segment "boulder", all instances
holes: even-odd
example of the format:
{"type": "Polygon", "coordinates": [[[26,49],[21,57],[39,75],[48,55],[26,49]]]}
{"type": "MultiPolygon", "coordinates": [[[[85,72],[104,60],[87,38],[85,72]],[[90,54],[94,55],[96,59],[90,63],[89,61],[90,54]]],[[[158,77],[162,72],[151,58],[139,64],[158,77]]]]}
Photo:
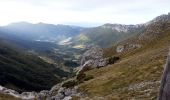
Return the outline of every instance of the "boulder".
{"type": "Polygon", "coordinates": [[[125,48],[124,47],[123,45],[119,45],[118,47],[117,45],[116,52],[118,53],[123,52],[125,48]]]}

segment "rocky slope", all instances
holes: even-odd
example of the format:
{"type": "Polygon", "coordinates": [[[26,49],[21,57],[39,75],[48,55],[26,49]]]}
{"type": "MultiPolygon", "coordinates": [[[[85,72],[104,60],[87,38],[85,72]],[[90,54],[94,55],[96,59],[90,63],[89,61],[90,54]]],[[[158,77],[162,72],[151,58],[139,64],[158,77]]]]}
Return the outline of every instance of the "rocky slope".
{"type": "Polygon", "coordinates": [[[132,38],[130,38],[117,44],[110,48],[105,49],[104,52],[104,56],[107,57],[116,56],[120,57],[120,60],[114,64],[110,65],[108,65],[99,69],[95,69],[85,72],[86,75],[90,75],[94,78],[90,80],[80,84],[78,87],[79,87],[79,91],[84,91],[87,97],[87,100],[89,99],[114,100],[125,100],[130,99],[139,100],[154,100],[157,98],[160,84],[160,81],[163,69],[163,65],[164,65],[167,57],[170,41],[170,29],[169,24],[170,26],[170,20],[166,18],[169,18],[169,14],[167,15],[163,15],[162,19],[160,19],[148,24],[145,31],[132,38]]]}
{"type": "MultiPolygon", "coordinates": [[[[166,60],[170,42],[170,27],[169,14],[167,15],[163,15],[163,17],[159,17],[150,22],[151,23],[143,24],[145,28],[139,31],[132,37],[120,42],[116,44],[110,48],[103,49],[97,46],[93,46],[87,49],[82,56],[81,65],[77,76],[54,86],[51,90],[46,91],[46,90],[42,91],[39,93],[33,93],[35,97],[39,99],[41,98],[61,100],[64,99],[71,99],[98,100],[156,100],[160,85],[160,81],[164,64],[166,60]]],[[[122,32],[128,31],[127,27],[121,26],[114,28],[112,26],[111,30],[122,32]]],[[[21,99],[23,94],[20,94],[16,93],[21,99]]],[[[110,30],[111,25],[106,25],[105,29],[107,26],[110,30]]],[[[88,40],[87,38],[84,40],[88,40]]],[[[28,94],[30,93],[23,93],[28,94]]]]}
{"type": "MultiPolygon", "coordinates": [[[[0,86],[0,93],[13,96],[14,97],[19,99],[28,100],[35,100],[33,99],[40,100],[45,100],[43,99],[50,100],[68,100],[72,99],[72,96],[81,96],[81,93],[77,93],[77,87],[68,88],[64,87],[62,87],[62,85],[63,83],[59,84],[58,84],[52,87],[51,90],[43,90],[39,92],[26,92],[18,93],[17,91],[13,90],[0,86]]],[[[0,98],[1,100],[1,96],[0,98]]]]}

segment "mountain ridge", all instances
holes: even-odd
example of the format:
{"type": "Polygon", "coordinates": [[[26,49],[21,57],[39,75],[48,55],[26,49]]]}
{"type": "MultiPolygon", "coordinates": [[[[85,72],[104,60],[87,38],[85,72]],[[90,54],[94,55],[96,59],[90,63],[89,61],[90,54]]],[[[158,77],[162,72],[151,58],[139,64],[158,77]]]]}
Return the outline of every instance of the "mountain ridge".
{"type": "MultiPolygon", "coordinates": [[[[170,41],[170,20],[169,18],[170,14],[166,15],[161,15],[161,17],[156,17],[151,23],[147,23],[136,26],[132,26],[115,24],[107,24],[103,27],[99,26],[99,27],[85,29],[81,31],[83,33],[78,34],[78,38],[75,38],[80,41],[72,41],[73,44],[69,44],[70,47],[73,46],[81,47],[83,45],[87,45],[91,43],[96,45],[96,44],[101,46],[104,44],[100,44],[100,42],[104,42],[110,39],[114,39],[111,41],[107,42],[104,45],[108,44],[112,45],[111,47],[107,48],[100,49],[104,51],[104,57],[116,57],[121,58],[113,64],[108,65],[104,64],[104,66],[99,66],[102,68],[95,67],[94,69],[91,63],[89,63],[92,70],[86,70],[82,75],[76,76],[70,79],[63,83],[63,85],[58,87],[58,84],[54,89],[56,89],[57,93],[51,94],[51,91],[47,91],[51,98],[58,98],[62,99],[66,97],[65,93],[69,93],[66,91],[76,87],[78,93],[83,93],[83,95],[74,95],[71,97],[79,99],[83,98],[90,99],[101,99],[105,100],[116,99],[116,100],[123,99],[134,99],[155,100],[157,97],[158,89],[160,85],[160,77],[162,73],[163,67],[162,67],[165,61],[169,47],[170,41]],[[118,40],[114,41],[116,35],[118,35],[118,40]],[[120,34],[123,34],[122,37],[129,36],[125,38],[121,38],[120,34]],[[62,90],[65,85],[66,89],[62,90]],[[117,31],[116,34],[112,32],[117,31]]],[[[102,62],[102,59],[97,59],[91,54],[96,54],[92,50],[92,53],[87,53],[92,56],[94,63],[97,61],[102,62]]],[[[84,64],[88,64],[85,59],[83,60],[84,64]]],[[[87,55],[87,60],[89,61],[91,60],[87,55]]],[[[84,52],[86,51],[81,51],[80,54],[84,52]]],[[[73,94],[71,93],[69,96],[73,94]]],[[[46,96],[45,94],[42,96],[46,96]]]]}

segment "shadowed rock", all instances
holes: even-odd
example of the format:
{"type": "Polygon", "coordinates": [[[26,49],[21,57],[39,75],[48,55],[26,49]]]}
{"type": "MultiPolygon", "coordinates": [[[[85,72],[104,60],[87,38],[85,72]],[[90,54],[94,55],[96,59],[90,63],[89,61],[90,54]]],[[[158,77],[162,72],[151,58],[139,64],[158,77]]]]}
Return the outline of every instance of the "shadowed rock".
{"type": "Polygon", "coordinates": [[[164,70],[162,77],[160,89],[158,100],[170,100],[170,50],[168,55],[166,64],[164,70]]]}

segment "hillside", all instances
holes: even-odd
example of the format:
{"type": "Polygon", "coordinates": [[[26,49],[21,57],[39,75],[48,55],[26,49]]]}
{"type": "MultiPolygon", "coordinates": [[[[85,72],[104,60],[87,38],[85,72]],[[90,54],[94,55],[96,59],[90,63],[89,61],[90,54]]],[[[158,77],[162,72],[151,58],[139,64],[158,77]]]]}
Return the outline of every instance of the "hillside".
{"type": "MultiPolygon", "coordinates": [[[[41,49],[35,45],[34,49],[36,53],[25,53],[25,51],[18,51],[18,49],[13,47],[9,44],[4,41],[0,41],[0,55],[1,53],[0,60],[0,64],[6,66],[1,68],[0,70],[5,70],[1,72],[0,81],[6,79],[1,84],[5,83],[6,87],[21,91],[26,90],[32,90],[29,88],[24,88],[28,86],[37,90],[44,89],[50,89],[46,85],[51,86],[55,83],[62,82],[52,87],[50,91],[42,91],[33,95],[35,98],[40,95],[45,98],[47,97],[56,99],[61,98],[63,99],[68,97],[77,100],[81,99],[90,100],[155,100],[159,91],[160,81],[163,69],[167,56],[169,48],[170,40],[170,14],[159,16],[147,23],[138,25],[127,25],[107,24],[94,28],[84,29],[80,31],[84,33],[77,34],[74,38],[74,42],[71,38],[71,43],[69,46],[65,45],[61,46],[56,45],[44,52],[35,49],[41,49]],[[64,61],[63,57],[67,61],[66,65],[75,65],[71,61],[75,59],[71,56],[80,56],[81,53],[83,57],[74,57],[77,58],[81,58],[81,66],[75,70],[78,71],[77,76],[69,79],[65,81],[62,81],[61,77],[66,77],[71,74],[64,72],[57,67],[55,63],[48,64],[54,61],[64,61]],[[114,43],[111,47],[102,49],[101,47],[106,47],[114,43]],[[91,44],[96,44],[100,46],[88,45],[91,44]],[[40,82],[42,86],[38,87],[39,86],[38,82],[40,82]],[[30,81],[35,83],[33,84],[29,84],[30,81]],[[24,85],[18,84],[15,83],[24,83],[24,85]],[[37,51],[39,53],[39,57],[37,57],[37,51]],[[42,55],[46,57],[48,58],[43,58],[42,55]],[[22,75],[17,74],[15,73],[21,73],[22,75]],[[51,57],[52,59],[47,59],[51,57]],[[56,51],[53,47],[55,47],[56,51]],[[5,78],[1,76],[5,76],[5,78]]],[[[5,98],[8,95],[1,95],[5,98]]],[[[47,46],[49,42],[47,42],[47,46]]],[[[75,60],[79,61],[78,59],[75,60]]]]}
{"type": "Polygon", "coordinates": [[[17,23],[13,23],[6,26],[2,26],[0,29],[3,32],[7,34],[8,33],[10,35],[14,35],[21,38],[24,37],[24,39],[36,41],[40,41],[53,42],[58,42],[64,39],[67,39],[68,38],[76,35],[79,34],[79,33],[82,28],[80,27],[64,25],[55,25],[51,24],[41,23],[34,24],[26,22],[19,22],[17,23]]]}
{"type": "MultiPolygon", "coordinates": [[[[93,76],[94,78],[79,85],[79,91],[83,92],[88,96],[84,96],[88,99],[92,99],[99,100],[97,99],[106,100],[125,100],[134,99],[151,100],[155,100],[157,97],[158,92],[160,84],[160,81],[163,69],[163,66],[165,63],[166,58],[168,53],[170,41],[170,20],[168,19],[161,19],[163,20],[158,20],[149,24],[146,30],[142,33],[132,38],[119,43],[111,48],[106,49],[106,53],[105,53],[107,57],[110,56],[116,55],[120,57],[120,60],[116,63],[115,64],[106,66],[99,69],[94,69],[86,72],[87,77],[88,75],[93,76]],[[132,48],[128,45],[133,43],[134,44],[139,44],[142,46],[138,48],[132,48]],[[116,52],[116,48],[121,45],[124,45],[124,49],[120,52],[116,52]]],[[[169,15],[166,15],[166,18],[170,18],[169,15]]]]}
{"type": "Polygon", "coordinates": [[[101,26],[88,28],[84,28],[75,26],[63,25],[57,25],[41,23],[34,24],[26,22],[20,22],[16,23],[13,23],[6,26],[0,27],[0,31],[11,37],[11,36],[17,38],[21,38],[24,40],[34,41],[41,42],[48,42],[60,45],[64,45],[69,46],[73,48],[81,48],[81,49],[90,44],[94,44],[103,47],[108,47],[114,44],[129,38],[144,31],[146,25],[142,24],[133,25],[113,24],[105,24],[101,26]]]}
{"type": "Polygon", "coordinates": [[[25,50],[20,47],[19,47],[12,43],[1,38],[0,43],[0,84],[6,87],[19,91],[38,91],[44,89],[48,89],[55,84],[62,81],[62,77],[68,77],[70,74],[68,72],[64,72],[64,71],[51,64],[45,62],[41,59],[35,55],[27,52],[25,52],[25,50]]]}
{"type": "Polygon", "coordinates": [[[81,33],[73,38],[73,43],[77,44],[78,45],[84,45],[93,44],[98,45],[102,47],[108,47],[114,44],[127,39],[136,35],[144,31],[145,29],[145,25],[141,24],[137,25],[130,25],[114,24],[105,24],[103,25],[98,27],[90,28],[83,29],[83,30],[79,32],[81,33]]]}

